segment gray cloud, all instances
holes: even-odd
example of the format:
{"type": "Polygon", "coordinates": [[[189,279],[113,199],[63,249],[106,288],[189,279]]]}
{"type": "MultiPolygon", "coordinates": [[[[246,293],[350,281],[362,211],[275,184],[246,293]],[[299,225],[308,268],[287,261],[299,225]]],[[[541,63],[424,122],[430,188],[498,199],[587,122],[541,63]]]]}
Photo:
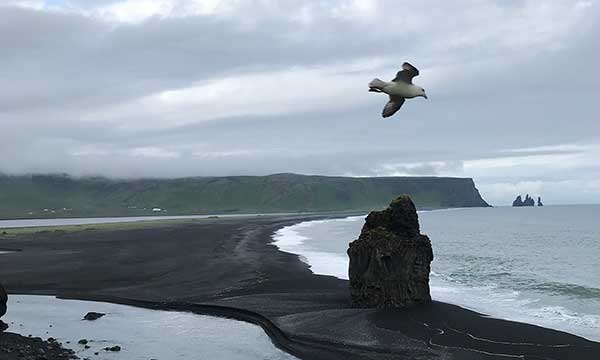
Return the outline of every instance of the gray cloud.
{"type": "MultiPolygon", "coordinates": [[[[294,172],[345,175],[436,175],[473,176],[496,202],[507,202],[511,184],[535,181],[585,183],[594,201],[600,201],[600,192],[593,186],[598,172],[594,163],[600,141],[600,123],[596,120],[598,91],[599,5],[583,1],[541,3],[526,1],[483,3],[412,2],[409,6],[392,1],[250,2],[224,2],[208,13],[197,11],[193,0],[159,0],[172,5],[148,17],[114,20],[106,8],[123,2],[71,0],[56,8],[0,6],[0,45],[5,55],[0,60],[0,124],[0,172],[60,172],[114,176],[182,176],[294,172]],[[372,77],[391,77],[405,59],[421,68],[422,75],[415,80],[427,89],[430,100],[410,100],[396,117],[384,120],[378,117],[386,98],[366,92],[365,85],[372,77]],[[557,145],[586,144],[577,149],[557,145]]],[[[565,200],[558,186],[548,188],[556,199],[565,200]]]]}

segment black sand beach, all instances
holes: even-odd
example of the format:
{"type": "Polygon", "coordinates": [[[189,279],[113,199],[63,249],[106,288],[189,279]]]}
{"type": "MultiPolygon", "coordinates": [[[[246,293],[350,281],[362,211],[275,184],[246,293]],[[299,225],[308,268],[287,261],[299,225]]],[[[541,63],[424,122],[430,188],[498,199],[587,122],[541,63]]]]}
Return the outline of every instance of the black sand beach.
{"type": "Polygon", "coordinates": [[[167,223],[159,227],[122,229],[88,226],[78,231],[49,231],[17,235],[9,234],[0,237],[0,247],[22,251],[2,255],[0,266],[0,281],[12,294],[44,294],[70,298],[106,301],[159,309],[178,309],[245,320],[261,325],[278,347],[301,358],[310,359],[597,359],[600,353],[600,344],[569,334],[526,324],[494,319],[453,305],[436,302],[426,306],[405,310],[375,310],[355,309],[351,307],[347,281],[327,276],[314,275],[295,255],[279,251],[271,242],[271,234],[280,227],[316,217],[315,216],[264,216],[212,219],[167,223]]]}

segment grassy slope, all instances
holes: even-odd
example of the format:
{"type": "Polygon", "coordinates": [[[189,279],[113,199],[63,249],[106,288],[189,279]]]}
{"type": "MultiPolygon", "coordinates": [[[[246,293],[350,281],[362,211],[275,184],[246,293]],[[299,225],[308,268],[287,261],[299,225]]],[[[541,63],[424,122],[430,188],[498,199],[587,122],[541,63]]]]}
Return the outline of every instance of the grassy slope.
{"type": "Polygon", "coordinates": [[[153,207],[166,208],[168,215],[185,214],[319,211],[336,211],[369,210],[386,206],[393,197],[405,193],[410,195],[419,207],[454,207],[487,206],[476,189],[471,179],[426,177],[360,178],[309,176],[289,174],[278,174],[267,176],[247,176],[168,179],[112,180],[104,178],[75,178],[51,175],[21,176],[0,176],[0,218],[33,217],[150,215],[153,207]]]}

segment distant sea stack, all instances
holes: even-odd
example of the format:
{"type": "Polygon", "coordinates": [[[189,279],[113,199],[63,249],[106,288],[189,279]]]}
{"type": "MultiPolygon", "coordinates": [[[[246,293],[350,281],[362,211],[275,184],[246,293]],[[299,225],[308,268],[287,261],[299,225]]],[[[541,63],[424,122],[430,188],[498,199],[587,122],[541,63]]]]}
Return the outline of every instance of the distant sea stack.
{"type": "MultiPolygon", "coordinates": [[[[531,206],[535,206],[535,202],[533,198],[528,195],[530,194],[526,194],[524,201],[521,196],[522,195],[518,195],[516,199],[513,202],[512,206],[515,207],[531,206]]],[[[542,198],[538,197],[538,200],[541,204],[541,199],[542,198]]]]}
{"type": "Polygon", "coordinates": [[[537,206],[544,206],[544,205],[541,200],[541,197],[538,196],[537,202],[537,206]]]}
{"type": "Polygon", "coordinates": [[[433,259],[433,254],[430,239],[425,235],[420,234],[418,218],[415,206],[409,196],[403,195],[392,201],[388,208],[382,211],[373,211],[367,217],[359,238],[349,244],[348,254],[350,259],[349,271],[350,287],[353,307],[370,307],[381,308],[404,307],[431,302],[429,283],[430,264],[433,259]]]}

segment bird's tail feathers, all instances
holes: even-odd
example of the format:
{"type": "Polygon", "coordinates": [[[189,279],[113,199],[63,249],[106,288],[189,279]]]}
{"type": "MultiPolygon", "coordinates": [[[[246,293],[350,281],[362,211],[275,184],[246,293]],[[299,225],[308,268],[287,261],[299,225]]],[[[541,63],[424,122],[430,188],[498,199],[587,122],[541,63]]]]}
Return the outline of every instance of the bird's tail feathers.
{"type": "Polygon", "coordinates": [[[370,82],[368,86],[371,88],[382,90],[384,86],[385,87],[386,84],[387,83],[377,78],[375,78],[370,82]]]}

